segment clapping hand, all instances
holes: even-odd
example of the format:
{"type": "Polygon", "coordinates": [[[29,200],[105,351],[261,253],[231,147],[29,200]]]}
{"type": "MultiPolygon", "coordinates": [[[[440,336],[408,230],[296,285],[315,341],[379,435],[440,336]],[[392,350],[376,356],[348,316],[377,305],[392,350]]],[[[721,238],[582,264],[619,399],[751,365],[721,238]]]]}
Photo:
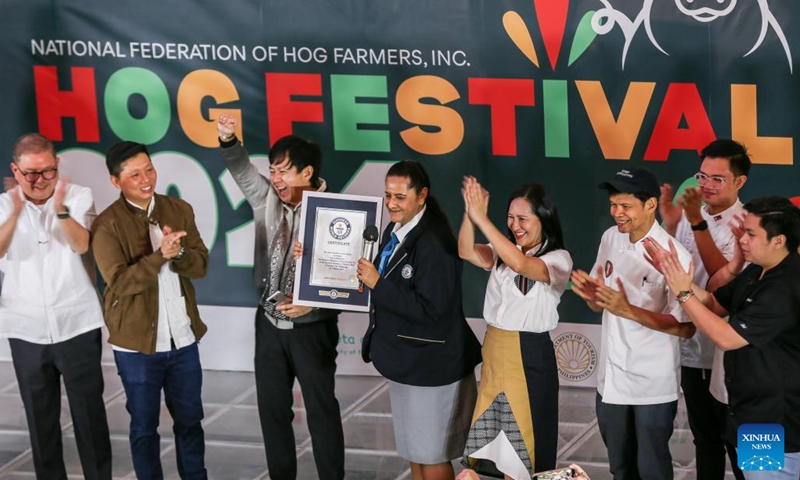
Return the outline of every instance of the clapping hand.
{"type": "Polygon", "coordinates": [[[471,221],[475,224],[483,220],[488,219],[488,208],[490,196],[489,192],[482,187],[475,177],[469,176],[465,176],[462,185],[462,193],[465,204],[465,210],[471,221]]]}
{"type": "Polygon", "coordinates": [[[701,211],[702,203],[702,196],[698,188],[687,187],[678,202],[682,209],[684,210],[686,217],[690,224],[694,225],[702,221],[703,219],[701,211]]]}
{"type": "Polygon", "coordinates": [[[8,192],[12,200],[14,209],[13,212],[14,216],[18,216],[21,212],[23,207],[23,203],[20,197],[20,193],[17,189],[18,185],[15,178],[11,177],[5,177],[3,180],[5,191],[8,192]]]}
{"type": "Polygon", "coordinates": [[[181,247],[181,238],[188,234],[184,231],[173,231],[170,226],[165,225],[162,230],[163,236],[161,244],[161,250],[162,256],[166,259],[173,259],[180,253],[181,247]]]}
{"type": "Polygon", "coordinates": [[[589,305],[599,309],[598,300],[597,294],[599,289],[605,286],[601,279],[603,274],[602,268],[598,266],[596,278],[591,276],[586,272],[580,269],[573,271],[571,275],[572,287],[572,291],[589,304],[589,305]]]}
{"type": "Polygon", "coordinates": [[[681,218],[681,208],[673,203],[674,195],[673,187],[668,184],[663,184],[660,188],[659,211],[664,221],[666,229],[671,232],[674,232],[681,218]]]}
{"type": "Polygon", "coordinates": [[[672,240],[669,240],[669,251],[660,245],[656,240],[651,237],[647,237],[645,243],[645,248],[647,251],[646,259],[660,272],[664,275],[670,289],[675,296],[682,291],[690,290],[692,285],[694,273],[694,266],[693,262],[690,263],[689,272],[685,271],[680,261],[677,250],[672,240]]]}

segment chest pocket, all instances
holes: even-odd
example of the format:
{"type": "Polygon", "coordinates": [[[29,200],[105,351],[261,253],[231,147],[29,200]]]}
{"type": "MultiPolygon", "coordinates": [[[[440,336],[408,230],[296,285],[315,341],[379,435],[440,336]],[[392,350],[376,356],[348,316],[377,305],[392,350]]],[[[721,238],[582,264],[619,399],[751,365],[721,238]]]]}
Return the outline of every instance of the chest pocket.
{"type": "MultiPolygon", "coordinates": [[[[667,300],[664,294],[664,284],[651,280],[649,275],[641,275],[629,282],[624,283],[626,294],[631,304],[659,312],[667,300]]],[[[612,289],[619,290],[616,279],[611,284],[612,289]]]]}

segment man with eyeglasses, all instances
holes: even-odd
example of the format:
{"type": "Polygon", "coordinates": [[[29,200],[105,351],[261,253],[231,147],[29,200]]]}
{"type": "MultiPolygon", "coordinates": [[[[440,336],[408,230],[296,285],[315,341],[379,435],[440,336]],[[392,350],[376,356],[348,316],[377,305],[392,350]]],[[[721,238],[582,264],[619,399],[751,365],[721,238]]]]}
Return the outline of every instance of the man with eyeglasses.
{"type": "Polygon", "coordinates": [[[17,380],[27,419],[36,479],[67,480],[62,450],[61,413],[61,377],[66,388],[81,465],[85,479],[111,479],[111,448],[103,395],[104,383],[100,363],[102,351],[100,327],[104,324],[94,280],[94,266],[90,256],[84,257],[89,247],[91,223],[96,216],[91,189],[58,180],[58,161],[53,144],[42,135],[32,133],[21,136],[14,145],[11,167],[14,178],[5,179],[7,192],[0,196],[0,256],[7,260],[0,302],[0,336],[8,338],[17,380]]]}
{"type": "MultiPolygon", "coordinates": [[[[695,266],[694,281],[705,288],[709,279],[715,272],[724,267],[733,256],[737,240],[730,228],[731,223],[739,223],[737,217],[743,215],[743,206],[737,194],[747,180],[751,164],[746,148],[738,142],[728,139],[719,139],[712,142],[702,150],[700,171],[694,175],[698,183],[698,188],[688,187],[678,201],[678,205],[673,204],[673,189],[668,183],[661,187],[660,212],[667,230],[690,252],[695,266]]],[[[716,349],[712,341],[698,331],[693,338],[681,339],[681,383],[687,408],[689,425],[694,437],[698,478],[720,480],[725,476],[725,445],[722,438],[727,393],[724,383],[721,351],[716,349]]],[[[744,478],[736,463],[735,445],[727,445],[733,472],[737,479],[744,478]]]]}

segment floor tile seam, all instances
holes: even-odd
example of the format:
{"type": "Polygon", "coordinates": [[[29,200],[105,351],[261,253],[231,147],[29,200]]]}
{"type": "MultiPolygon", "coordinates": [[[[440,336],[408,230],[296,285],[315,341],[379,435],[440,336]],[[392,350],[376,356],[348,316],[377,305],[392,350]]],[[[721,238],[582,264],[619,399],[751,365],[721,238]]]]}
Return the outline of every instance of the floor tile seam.
{"type": "Polygon", "coordinates": [[[595,419],[587,425],[585,429],[577,434],[558,451],[557,456],[558,459],[563,459],[574,453],[579,448],[588,440],[595,431],[599,431],[597,423],[597,419],[595,419]]]}
{"type": "MultiPolygon", "coordinates": [[[[28,448],[12,459],[11,461],[0,467],[0,479],[4,474],[12,472],[23,463],[31,458],[32,458],[32,448],[28,446],[28,448]]],[[[61,426],[62,435],[74,435],[73,423],[70,417],[70,421],[61,426]]],[[[104,399],[104,406],[107,406],[114,403],[114,402],[124,391],[124,389],[120,389],[120,391],[116,392],[110,397],[108,399],[104,399]]]]}
{"type": "MultiPolygon", "coordinates": [[[[375,386],[360,397],[344,410],[341,415],[343,424],[351,418],[358,410],[371,402],[386,390],[388,390],[388,381],[384,379],[383,381],[375,386]]],[[[298,446],[297,457],[298,459],[307,453],[311,451],[311,444],[312,440],[310,435],[298,446]]],[[[266,472],[254,480],[264,480],[269,479],[268,472],[266,472]]]]}
{"type": "MultiPolygon", "coordinates": [[[[388,381],[384,380],[367,392],[354,402],[341,413],[341,420],[343,424],[349,420],[358,409],[362,408],[381,394],[388,389],[388,381]]],[[[311,436],[309,433],[309,437],[304,440],[298,447],[297,459],[311,450],[311,436]]]]}

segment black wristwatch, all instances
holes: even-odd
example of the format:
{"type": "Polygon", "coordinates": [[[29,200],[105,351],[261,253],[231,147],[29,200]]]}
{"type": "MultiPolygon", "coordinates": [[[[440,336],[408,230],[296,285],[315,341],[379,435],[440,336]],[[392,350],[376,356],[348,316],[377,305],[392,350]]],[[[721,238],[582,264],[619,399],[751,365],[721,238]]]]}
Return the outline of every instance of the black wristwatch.
{"type": "Polygon", "coordinates": [[[694,225],[691,225],[691,230],[696,231],[704,231],[708,229],[708,224],[706,220],[703,220],[694,225]]]}
{"type": "Polygon", "coordinates": [[[68,207],[67,206],[63,206],[64,211],[62,212],[57,212],[56,217],[60,220],[62,220],[70,218],[70,212],[68,207]]]}
{"type": "Polygon", "coordinates": [[[185,257],[186,251],[185,249],[182,245],[179,251],[174,258],[174,260],[176,260],[178,261],[185,257]]]}

